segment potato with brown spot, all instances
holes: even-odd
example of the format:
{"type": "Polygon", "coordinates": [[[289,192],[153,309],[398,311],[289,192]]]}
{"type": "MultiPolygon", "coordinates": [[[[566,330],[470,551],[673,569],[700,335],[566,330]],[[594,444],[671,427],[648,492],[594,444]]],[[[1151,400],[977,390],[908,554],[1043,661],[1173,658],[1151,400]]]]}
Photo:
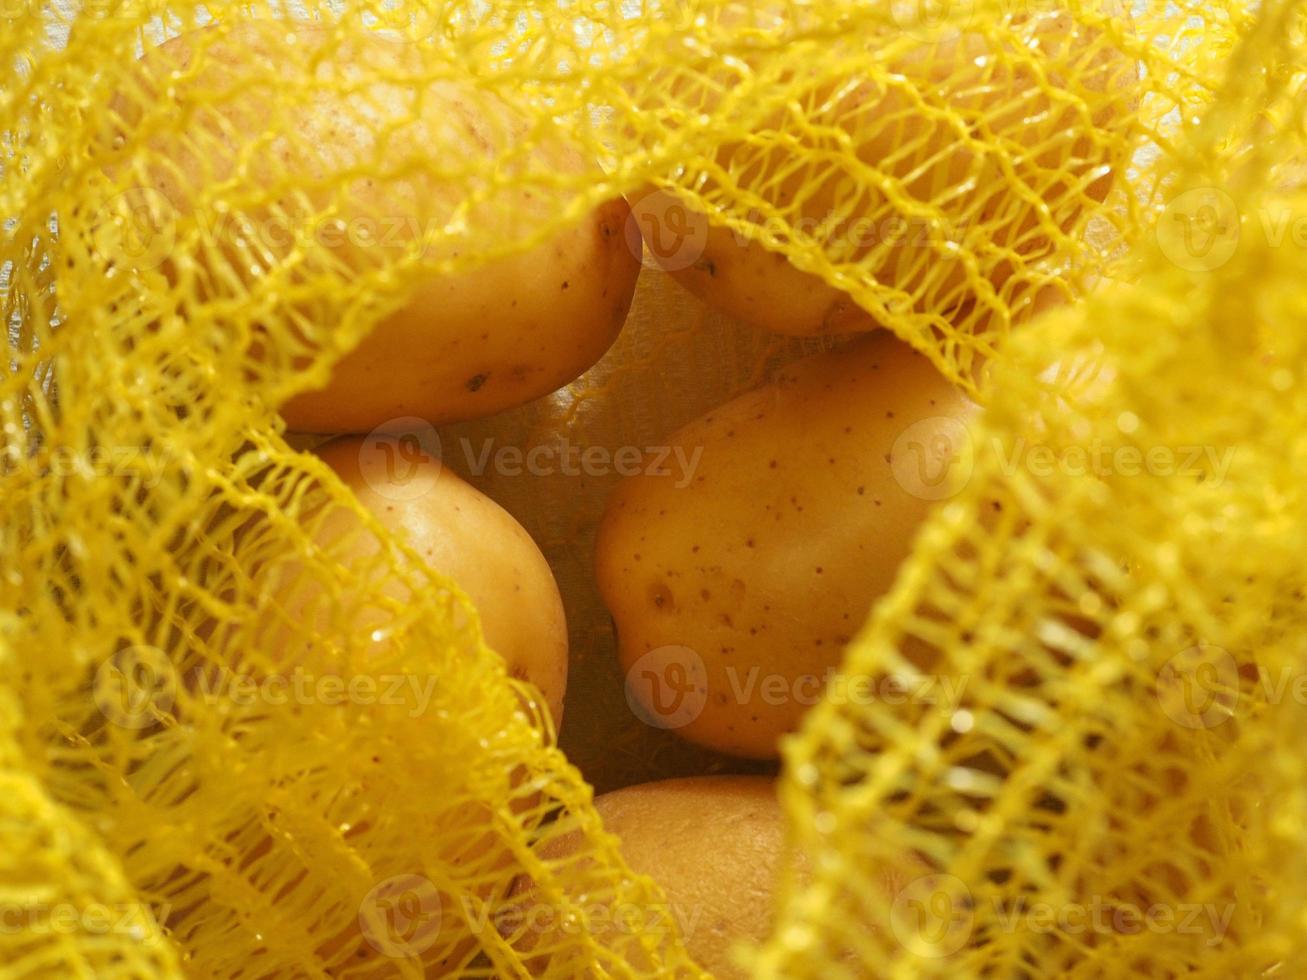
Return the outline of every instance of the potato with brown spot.
{"type": "Polygon", "coordinates": [[[688,487],[648,473],[623,480],[607,504],[597,542],[596,569],[600,590],[614,619],[628,691],[648,721],[720,751],[756,758],[774,757],[779,737],[795,729],[806,710],[823,696],[826,681],[877,599],[888,590],[933,502],[947,495],[969,465],[966,423],[976,408],[923,357],[889,334],[877,334],[784,369],[771,381],[673,434],[669,444],[700,462],[688,487]]]}
{"type": "MultiPolygon", "coordinates": [[[[417,417],[436,424],[490,415],[553,392],[579,376],[608,350],[625,320],[641,263],[623,235],[630,209],[622,198],[610,199],[532,248],[443,275],[424,270],[470,247],[442,234],[446,226],[466,225],[475,248],[523,240],[560,212],[598,166],[558,134],[530,135],[531,109],[454,76],[434,79],[433,52],[356,28],[265,21],[212,27],[182,35],[149,52],[143,61],[138,90],[116,98],[110,118],[118,133],[131,133],[147,103],[166,97],[188,125],[147,138],[152,160],[144,181],[181,216],[199,212],[211,228],[192,267],[170,257],[162,269],[173,278],[189,274],[200,297],[247,293],[270,274],[287,276],[274,299],[274,318],[311,319],[299,340],[327,331],[336,309],[289,296],[295,284],[330,261],[355,277],[421,261],[396,287],[403,301],[337,362],[327,386],[292,397],[280,410],[292,430],[325,433],[366,432],[398,418],[417,417]],[[575,178],[572,189],[549,185],[566,174],[575,178]],[[498,171],[506,182],[491,186],[488,176],[498,171]],[[523,156],[509,152],[531,143],[523,156]]],[[[251,356],[263,356],[257,335],[251,356]]]]}

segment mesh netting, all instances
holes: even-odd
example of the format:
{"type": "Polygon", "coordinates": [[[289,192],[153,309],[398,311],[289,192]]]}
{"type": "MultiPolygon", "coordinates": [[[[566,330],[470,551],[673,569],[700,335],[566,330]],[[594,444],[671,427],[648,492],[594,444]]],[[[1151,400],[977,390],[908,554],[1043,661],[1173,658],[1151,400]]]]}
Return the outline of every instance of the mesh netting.
{"type": "MultiPolygon", "coordinates": [[[[363,510],[324,464],[288,445],[276,408],[327,380],[333,364],[426,280],[536,247],[616,195],[657,187],[706,220],[703,249],[726,233],[784,255],[815,299],[823,332],[878,323],[919,348],[987,406],[966,488],[941,508],[844,665],[857,676],[918,671],[897,652],[910,640],[937,651],[935,670],[967,680],[958,711],[823,703],[786,747],[782,795],[813,876],[786,891],[776,934],[752,963],[762,976],[1296,976],[1304,964],[1302,708],[1291,695],[1302,637],[1304,416],[1301,283],[1302,29],[1299,3],[1011,4],[605,2],[226,4],[147,1],[13,9],[1,38],[0,295],[8,341],[1,391],[0,753],[4,975],[166,977],[696,975],[674,925],[598,928],[589,909],[661,906],[654,882],[630,875],[590,804],[591,787],[556,743],[539,698],[487,648],[467,598],[363,510]],[[344,218],[381,228],[398,212],[413,220],[385,247],[331,248],[313,233],[344,218]],[[1173,467],[1032,465],[1031,446],[1057,461],[1088,449],[1180,454],[1173,467]],[[479,155],[440,154],[443,102],[455,99],[488,149],[479,155]],[[868,882],[907,852],[932,868],[894,899],[868,882]],[[1026,324],[1036,309],[1094,287],[1089,299],[1026,324]],[[585,842],[561,860],[539,845],[575,832],[585,842]],[[541,929],[521,896],[570,927],[541,929]],[[273,242],[245,231],[270,222],[293,233],[273,242]],[[1119,911],[1170,909],[1170,926],[1119,911]],[[884,228],[925,230],[912,249],[884,228]]],[[[644,282],[631,330],[594,373],[493,425],[594,440],[654,438],[821,340],[778,343],[644,282]],[[664,397],[633,404],[622,391],[642,382],[664,397]]],[[[506,500],[553,558],[590,534],[603,482],[581,493],[560,481],[506,500]]],[[[612,641],[590,584],[568,611],[584,697],[623,697],[604,672],[612,641]]],[[[667,743],[570,694],[564,736],[586,753],[585,712],[626,733],[615,767],[640,776],[705,760],[653,761],[667,743]]],[[[655,254],[693,289],[707,265],[678,263],[675,249],[655,254]]],[[[573,556],[557,569],[565,592],[588,574],[573,556]]]]}

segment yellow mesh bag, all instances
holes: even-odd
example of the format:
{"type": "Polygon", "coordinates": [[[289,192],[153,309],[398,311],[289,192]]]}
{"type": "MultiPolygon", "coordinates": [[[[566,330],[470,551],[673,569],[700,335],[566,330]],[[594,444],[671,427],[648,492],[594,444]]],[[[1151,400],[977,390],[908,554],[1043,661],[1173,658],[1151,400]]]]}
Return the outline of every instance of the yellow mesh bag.
{"type": "Polygon", "coordinates": [[[4,749],[0,793],[0,820],[6,843],[2,859],[5,920],[0,947],[7,972],[22,976],[182,977],[177,950],[164,938],[149,898],[138,893],[126,880],[120,862],[79,819],[51,799],[38,780],[24,767],[13,732],[23,718],[10,690],[3,697],[4,749]]]}
{"type": "MultiPolygon", "coordinates": [[[[486,646],[467,598],[363,512],[325,466],[288,444],[275,407],[312,386],[422,279],[532,247],[612,195],[659,187],[715,228],[764,244],[922,351],[984,402],[964,490],[941,507],[844,664],[852,676],[913,673],[898,649],[912,636],[968,682],[956,713],[823,703],[786,747],[782,791],[795,841],[812,855],[813,880],[787,887],[773,939],[744,958],[758,976],[1299,976],[1304,918],[1302,712],[1289,690],[1301,653],[1303,526],[1302,250],[1262,231],[1301,218],[1303,18],[1300,3],[1009,4],[605,2],[205,4],[129,2],[15,8],[1,37],[0,293],[8,339],[0,395],[0,721],[0,894],[6,897],[0,976],[698,976],[671,919],[600,928],[589,909],[666,907],[653,882],[629,874],[589,803],[594,785],[724,765],[639,728],[627,713],[583,551],[606,486],[489,487],[540,539],[569,595],[576,674],[561,749],[534,694],[486,646]],[[500,100],[529,105],[528,123],[491,167],[439,160],[430,199],[404,201],[425,90],[459,84],[490,121],[500,100]],[[318,228],[350,207],[379,222],[398,202],[425,219],[398,247],[338,254],[304,235],[274,248],[214,228],[272,215],[292,228],[318,228]],[[213,694],[234,676],[264,684],[304,667],[306,654],[338,686],[368,680],[370,697],[247,698],[213,694]],[[336,97],[358,155],[297,125],[309,108],[336,97]],[[859,216],[927,230],[922,249],[845,234],[859,216]],[[315,530],[345,511],[376,550],[346,571],[350,539],[325,544],[315,530]],[[873,885],[876,867],[911,853],[924,872],[893,902],[873,885]],[[1187,467],[1122,468],[1121,452],[1202,450],[1187,467]],[[140,58],[181,33],[195,46],[181,71],[140,58]],[[235,110],[260,92],[259,140],[233,140],[235,110]],[[595,165],[563,178],[548,148],[575,144],[595,165]],[[579,830],[584,845],[567,860],[542,860],[537,845],[579,830]],[[408,117],[375,124],[377,92],[403,92],[408,117]],[[1128,914],[1157,906],[1199,914],[1182,927],[1128,914]],[[99,905],[138,914],[101,931],[86,913],[99,905]],[[360,53],[359,32],[383,32],[390,55],[360,53]],[[1104,447],[1113,466],[1068,466],[1086,448],[1104,447]],[[566,928],[532,929],[528,900],[566,928]],[[617,734],[615,760],[601,771],[595,746],[617,734]],[[582,725],[577,698],[604,701],[582,725]],[[1090,296],[1030,322],[1044,305],[1090,296]]],[[[501,418],[446,431],[599,441],[654,439],[788,359],[837,339],[774,341],[707,312],[649,269],[625,337],[602,364],[567,390],[501,418]]]]}

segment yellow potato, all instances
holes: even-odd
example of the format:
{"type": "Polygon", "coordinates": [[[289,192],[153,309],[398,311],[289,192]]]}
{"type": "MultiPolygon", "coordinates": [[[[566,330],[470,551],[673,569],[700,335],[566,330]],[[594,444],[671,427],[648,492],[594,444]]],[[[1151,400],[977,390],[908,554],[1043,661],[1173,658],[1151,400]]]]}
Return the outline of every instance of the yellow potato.
{"type": "MultiPolygon", "coordinates": [[[[1061,11],[1018,18],[1024,41],[1046,58],[1047,83],[1027,67],[996,57],[990,40],[972,32],[931,44],[884,36],[870,42],[902,52],[887,58],[892,78],[852,84],[812,81],[791,102],[804,105],[808,128],[798,130],[789,104],[763,127],[787,135],[758,145],[725,143],[716,154],[717,163],[734,172],[741,188],[762,201],[755,219],[772,233],[816,242],[835,263],[859,262],[880,284],[906,293],[915,309],[954,316],[984,299],[947,242],[956,240],[979,252],[980,274],[1006,302],[1027,315],[1054,300],[1053,289],[1036,289],[1021,297],[1003,292],[1013,275],[1051,253],[1050,226],[1068,233],[1091,207],[1103,201],[1129,157],[1121,137],[1130,120],[1137,69],[1133,62],[1061,11]],[[889,180],[890,193],[845,162],[852,149],[860,162],[889,180]],[[786,210],[799,235],[768,218],[766,208],[786,210]],[[1047,94],[1048,85],[1064,90],[1054,99],[1047,94]],[[792,139],[811,161],[802,164],[792,139]],[[1094,131],[1116,131],[1107,140],[1094,131]]],[[[646,188],[631,195],[634,213],[656,260],[706,303],[747,323],[775,333],[802,335],[871,330],[879,324],[843,290],[792,264],[769,244],[715,224],[674,193],[646,188]]],[[[693,90],[681,79],[670,83],[679,97],[710,113],[720,96],[720,88],[693,90]]],[[[710,177],[702,188],[709,196],[733,195],[718,178],[710,177]]],[[[831,56],[850,54],[848,38],[832,42],[831,56]]],[[[741,16],[728,7],[724,23],[741,16]]]]}
{"type": "Polygon", "coordinates": [[[610,499],[598,534],[596,569],[601,592],[614,618],[629,700],[644,720],[721,751],[759,759],[775,756],[778,737],[795,729],[804,711],[822,697],[827,679],[876,599],[888,590],[933,502],[955,492],[972,459],[965,422],[976,408],[921,356],[885,332],[861,339],[849,347],[799,362],[783,371],[768,385],[738,398],[673,435],[669,443],[698,463],[686,487],[647,474],[623,480],[610,499]]]}
{"type": "MultiPolygon", "coordinates": [[[[330,922],[338,931],[314,950],[313,968],[332,976],[392,978],[397,959],[420,959],[424,977],[453,976],[476,943],[460,922],[439,912],[467,899],[429,869],[495,868],[471,892],[488,901],[496,879],[509,877],[514,856],[497,831],[495,815],[484,801],[467,797],[465,785],[419,785],[394,755],[409,756],[403,741],[386,738],[390,699],[415,693],[421,699],[402,706],[404,711],[433,712],[432,696],[443,681],[419,655],[399,673],[371,673],[367,659],[347,668],[324,648],[347,630],[356,641],[390,625],[391,613],[377,604],[348,606],[350,619],[339,623],[318,579],[307,575],[299,558],[272,555],[273,561],[247,560],[253,590],[278,608],[252,643],[231,624],[203,623],[197,632],[237,676],[281,681],[278,691],[303,690],[313,699],[364,697],[363,705],[376,705],[375,756],[339,792],[369,816],[356,822],[355,833],[372,823],[378,799],[437,793],[445,805],[430,808],[404,829],[415,849],[413,863],[394,875],[374,868],[375,882],[357,908],[337,909],[330,922]],[[264,654],[253,663],[242,663],[247,644],[264,654]],[[297,686],[300,671],[310,686],[297,686]],[[322,681],[336,680],[335,694],[322,681]],[[392,682],[405,678],[403,692],[392,682]]],[[[363,507],[430,566],[458,583],[477,609],[486,643],[504,657],[509,674],[539,688],[538,712],[561,723],[568,670],[567,628],[561,598],[547,563],[526,531],[503,509],[449,471],[410,433],[366,438],[343,436],[316,450],[363,507]]],[[[378,545],[351,508],[310,504],[299,515],[325,561],[342,565],[361,591],[378,591],[403,605],[413,593],[374,559],[378,545]]],[[[261,855],[289,848],[291,861],[305,858],[293,834],[269,838],[264,828],[252,825],[242,839],[243,852],[229,839],[232,853],[261,855]]],[[[267,518],[260,515],[235,532],[252,554],[262,553],[254,541],[267,518]]],[[[223,678],[220,668],[207,663],[190,675],[221,695],[223,678]]],[[[517,795],[510,808],[523,814],[538,804],[538,796],[517,795]]],[[[340,597],[345,604],[358,599],[348,589],[340,597]]],[[[372,648],[385,660],[385,639],[372,648]]],[[[526,774],[510,773],[517,784],[526,774]]]]}
{"type": "MultiPolygon", "coordinates": [[[[787,850],[783,815],[771,780],[764,777],[726,776],[677,779],[630,787],[601,796],[594,802],[607,830],[619,838],[622,855],[634,872],[650,876],[660,885],[667,901],[665,907],[638,910],[637,922],[657,928],[676,923],[694,960],[719,980],[743,980],[749,975],[734,964],[732,954],[738,943],[759,943],[770,935],[775,907],[774,893],[789,860],[789,868],[802,882],[808,873],[808,861],[787,850]]],[[[902,868],[885,868],[879,878],[888,895],[897,894],[907,882],[909,863],[902,868]]],[[[559,858],[573,851],[579,839],[571,835],[548,842],[541,850],[546,858],[559,858]]],[[[524,922],[548,922],[548,917],[534,916],[528,899],[521,911],[524,922]]],[[[612,923],[598,920],[589,923],[598,930],[621,927],[622,918],[614,914],[612,923]]]]}
{"type": "MultiPolygon", "coordinates": [[[[541,692],[556,724],[560,722],[568,670],[568,636],[562,600],[547,562],[527,532],[504,509],[437,463],[398,459],[397,466],[390,465],[405,436],[372,439],[345,437],[322,446],[317,452],[354,493],[360,503],[439,572],[458,583],[477,609],[487,644],[504,658],[512,676],[533,683],[541,692]]],[[[324,543],[348,540],[357,557],[364,559],[373,548],[369,537],[353,534],[357,520],[344,511],[331,514],[320,533],[324,543]]]]}
{"type": "MultiPolygon", "coordinates": [[[[291,249],[296,234],[309,239],[309,272],[329,258],[352,272],[383,268],[454,219],[465,221],[482,241],[516,241],[563,208],[570,192],[542,187],[541,179],[594,173],[597,165],[557,137],[528,135],[528,112],[466,82],[426,79],[431,52],[354,28],[328,47],[329,32],[303,24],[262,22],[185,34],[146,55],[140,94],[116,99],[117,125],[127,132],[141,116],[141,102],[165,97],[190,119],[183,130],[150,137],[149,148],[163,163],[150,166],[147,186],[181,216],[212,205],[205,193],[234,179],[241,221],[207,209],[203,219],[211,226],[193,286],[202,297],[249,288],[260,270],[290,269],[293,282],[304,259],[291,249]],[[308,90],[283,82],[277,65],[321,48],[325,53],[308,90]],[[530,139],[539,143],[525,158],[499,163],[500,156],[530,139]],[[456,209],[473,189],[489,196],[462,216],[456,209]],[[509,185],[491,188],[488,177],[499,166],[509,185]],[[377,81],[374,72],[399,81],[377,81]]],[[[555,391],[581,374],[610,347],[626,317],[639,267],[638,253],[625,239],[629,206],[619,197],[524,253],[491,260],[463,274],[424,277],[407,289],[405,302],[338,363],[326,388],[294,396],[281,410],[291,429],[326,433],[365,432],[397,418],[419,417],[433,424],[485,416],[555,391]]],[[[426,240],[424,255],[432,260],[458,254],[459,244],[426,240]]],[[[176,279],[183,270],[170,258],[163,269],[176,279]]],[[[331,315],[289,309],[282,315],[331,315]]]]}

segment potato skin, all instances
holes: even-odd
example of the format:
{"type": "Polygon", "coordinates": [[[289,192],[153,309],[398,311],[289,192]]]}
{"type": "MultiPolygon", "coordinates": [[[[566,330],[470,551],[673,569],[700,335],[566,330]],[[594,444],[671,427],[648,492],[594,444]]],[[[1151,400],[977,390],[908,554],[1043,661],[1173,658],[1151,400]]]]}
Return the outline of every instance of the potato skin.
{"type": "MultiPolygon", "coordinates": [[[[364,454],[378,449],[359,437],[344,437],[322,446],[317,453],[355,494],[359,503],[438,571],[458,583],[478,611],[487,644],[504,658],[512,676],[533,683],[542,693],[556,725],[561,723],[568,668],[568,636],[562,599],[547,562],[527,532],[502,508],[448,470],[441,467],[427,492],[410,500],[388,490],[384,468],[370,465],[364,470],[364,454]]],[[[369,539],[355,535],[348,538],[359,557],[365,557],[369,539]]],[[[324,535],[345,537],[347,532],[333,519],[324,528],[324,535]]]]}
{"type": "Polygon", "coordinates": [[[624,201],[610,201],[586,217],[584,223],[523,254],[506,257],[460,275],[436,278],[420,286],[403,309],[387,318],[336,366],[328,387],[298,395],[281,408],[291,429],[328,432],[362,432],[395,418],[416,417],[438,424],[492,415],[565,387],[604,355],[618,335],[629,311],[640,263],[622,237],[629,210],[624,201]]]}
{"type": "MultiPolygon", "coordinates": [[[[1033,72],[1020,66],[994,68],[989,43],[977,33],[913,50],[891,61],[897,85],[867,82],[852,88],[814,83],[808,103],[813,127],[838,128],[853,139],[861,162],[896,181],[897,192],[971,236],[980,228],[1014,257],[999,261],[990,253],[988,277],[998,295],[1017,269],[1050,253],[1047,222],[1069,232],[1087,208],[1104,201],[1127,157],[1117,158],[1087,131],[1089,127],[1124,129],[1136,102],[1128,89],[1137,79],[1137,68],[1116,51],[1096,49],[1065,11],[1035,15],[1028,34],[1075,82],[1054,77],[1052,82],[1085,92],[1088,118],[1074,104],[1050,102],[1033,72]],[[959,128],[925,114],[918,94],[960,112],[968,125],[959,128]],[[982,155],[965,144],[968,140],[1005,141],[1005,156],[982,155]],[[1012,178],[1055,210],[1041,217],[1036,204],[1020,200],[1012,178]]],[[[757,240],[712,223],[673,192],[646,187],[630,196],[637,225],[647,233],[653,258],[706,304],[755,327],[779,334],[816,335],[874,330],[881,325],[840,289],[757,240]],[[689,220],[697,230],[688,246],[661,252],[656,244],[658,229],[684,227],[689,220]]],[[[943,233],[901,222],[903,211],[879,189],[863,186],[850,214],[824,233],[816,229],[848,206],[848,168],[838,168],[813,186],[811,167],[794,167],[792,154],[783,149],[759,150],[732,143],[721,146],[716,162],[748,174],[742,183],[770,205],[786,209],[803,194],[799,218],[836,262],[867,261],[876,281],[912,296],[918,309],[949,314],[975,305],[978,296],[962,262],[941,249],[943,233]]],[[[1007,297],[1024,318],[1055,301],[1055,290],[1046,287],[1025,298],[1007,297]]],[[[837,141],[801,135],[807,149],[827,154],[848,152],[837,141]]],[[[716,95],[684,95],[710,111],[716,95]]],[[[785,132],[792,129],[778,116],[767,124],[785,132]]]]}
{"type": "Polygon", "coordinates": [[[648,719],[717,750],[752,758],[774,758],[779,737],[795,729],[878,597],[888,590],[933,500],[903,474],[932,439],[954,438],[976,408],[920,355],[885,332],[785,368],[772,382],[695,421],[671,437],[670,444],[701,455],[693,480],[681,490],[667,479],[641,475],[622,481],[608,502],[598,535],[595,567],[601,593],[613,616],[630,698],[648,719]]]}
{"type": "MultiPolygon", "coordinates": [[[[256,262],[270,268],[292,257],[291,236],[335,206],[331,219],[308,229],[318,248],[358,275],[397,262],[414,241],[453,218],[470,185],[482,180],[505,149],[528,140],[528,116],[496,94],[456,80],[429,79],[421,86],[378,80],[373,76],[421,78],[431,74],[426,51],[361,30],[345,30],[339,40],[321,28],[285,21],[248,23],[187,33],[148,53],[142,64],[143,99],[167,97],[193,118],[186,131],[149,137],[150,154],[170,165],[151,165],[148,183],[182,216],[200,207],[208,188],[236,178],[249,193],[241,216],[254,228],[272,229],[259,237],[256,262]],[[281,115],[267,67],[320,48],[325,52],[307,91],[297,88],[281,115]],[[453,162],[475,176],[460,178],[439,174],[453,162]],[[250,143],[259,147],[251,160],[240,160],[250,143]],[[350,179],[337,176],[361,168],[366,175],[350,179]]],[[[585,372],[613,343],[627,315],[641,261],[625,235],[629,206],[616,197],[528,251],[487,261],[464,273],[423,277],[404,286],[404,302],[337,363],[327,387],[295,396],[280,408],[291,430],[332,434],[369,431],[397,418],[418,417],[436,424],[490,415],[557,390],[585,372]]],[[[518,240],[567,204],[567,193],[521,183],[496,190],[463,217],[486,241],[518,240]]],[[[195,288],[202,296],[252,278],[237,226],[216,223],[195,288]]],[[[561,139],[545,137],[524,160],[503,165],[511,174],[592,173],[596,165],[561,139]]],[[[116,98],[113,115],[126,132],[141,115],[141,96],[116,98]]],[[[458,256],[457,242],[426,245],[425,260],[458,256]]],[[[334,310],[290,310],[320,321],[334,310]]]]}
{"type": "MultiPolygon", "coordinates": [[[[770,934],[776,907],[776,890],[784,875],[792,872],[802,883],[810,872],[807,857],[787,846],[784,816],[771,778],[756,776],[715,776],[674,779],[623,788],[598,797],[594,803],[607,831],[619,838],[621,855],[635,873],[649,876],[663,889],[669,909],[648,910],[640,920],[658,924],[670,917],[680,928],[688,952],[698,965],[720,980],[747,980],[748,976],[731,957],[738,943],[762,943],[770,934]]],[[[907,858],[901,867],[886,867],[877,877],[889,896],[899,893],[919,864],[907,858]]],[[[557,859],[574,851],[579,839],[570,835],[547,842],[541,849],[543,857],[557,859]]],[[[530,885],[519,885],[519,895],[530,885]]]]}

